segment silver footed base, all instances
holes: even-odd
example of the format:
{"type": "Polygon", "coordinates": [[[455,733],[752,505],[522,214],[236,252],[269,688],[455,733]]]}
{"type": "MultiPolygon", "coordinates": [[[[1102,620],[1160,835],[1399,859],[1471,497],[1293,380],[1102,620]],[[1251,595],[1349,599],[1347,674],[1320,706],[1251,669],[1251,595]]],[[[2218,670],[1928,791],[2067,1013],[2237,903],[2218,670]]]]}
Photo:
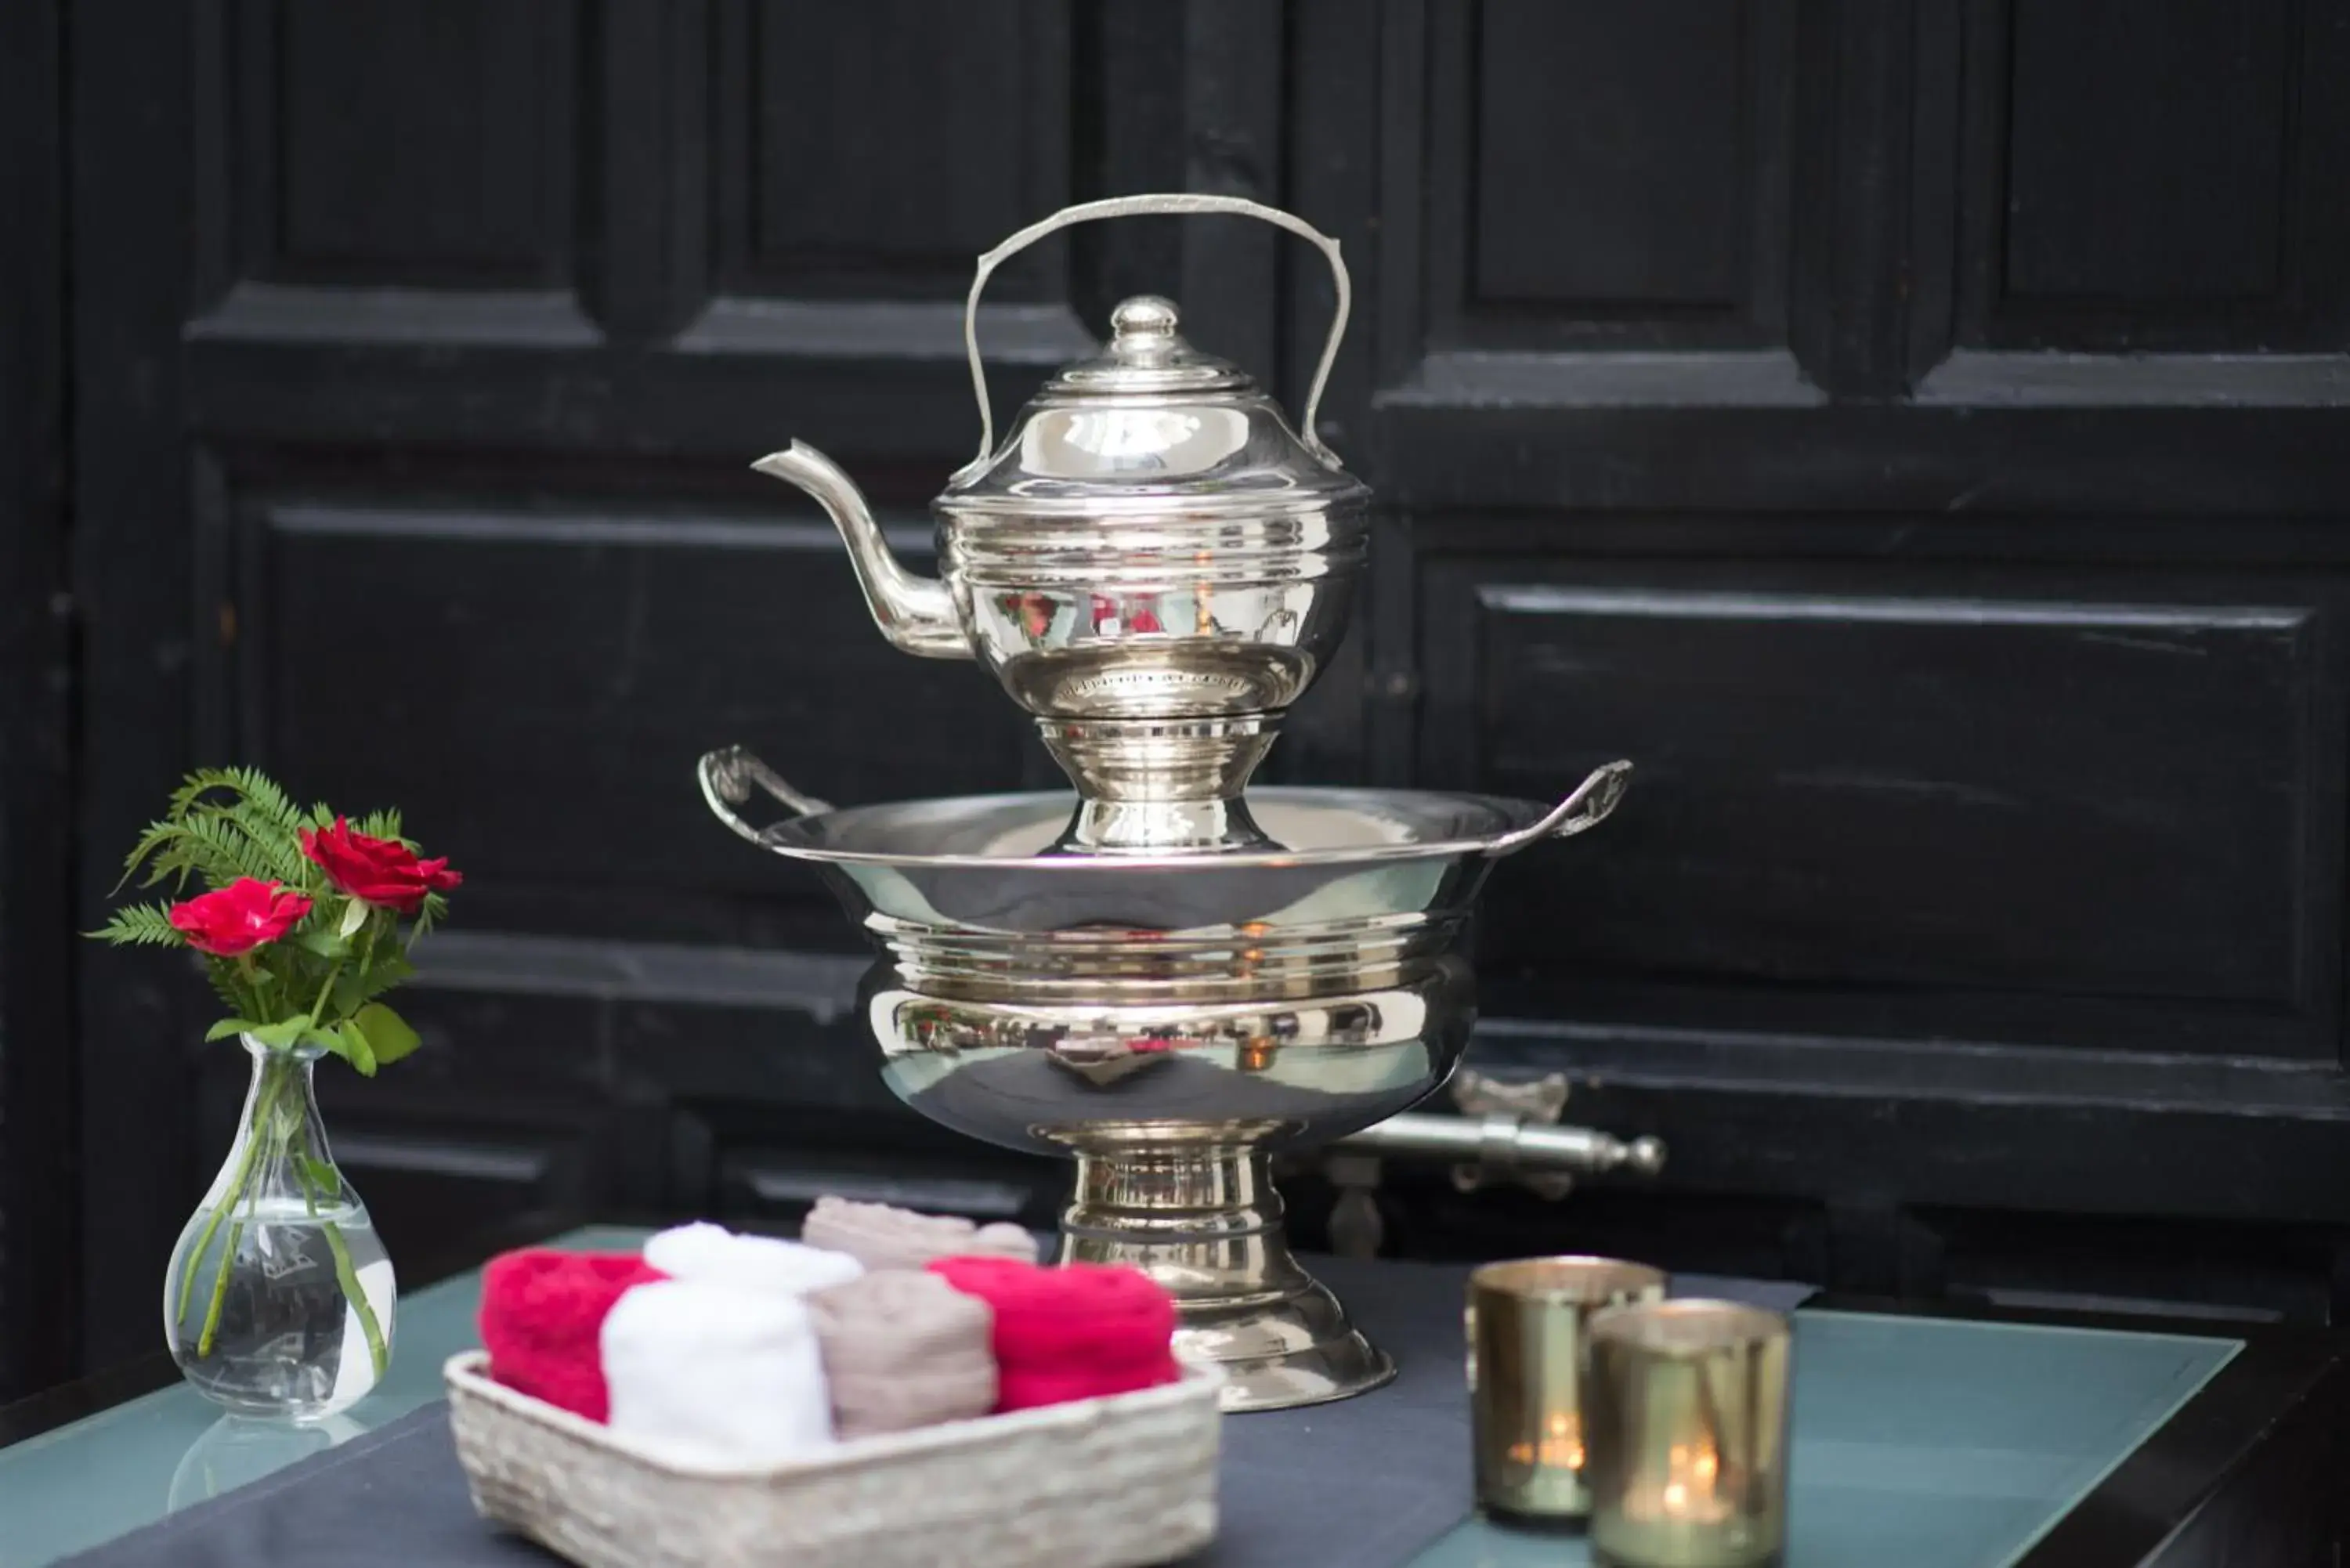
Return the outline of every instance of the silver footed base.
{"type": "Polygon", "coordinates": [[[1282,1409],[1342,1399],[1382,1386],[1396,1376],[1395,1363],[1351,1325],[1332,1292],[1299,1271],[1294,1293],[1273,1304],[1183,1303],[1176,1343],[1184,1353],[1215,1359],[1227,1374],[1220,1405],[1231,1412],[1282,1409]]]}
{"type": "Polygon", "coordinates": [[[1346,1398],[1380,1386],[1395,1377],[1395,1364],[1351,1325],[1336,1296],[1305,1272],[1287,1248],[1280,1199],[1267,1178],[1263,1155],[1239,1149],[1161,1147],[1079,1156],[1077,1189],[1062,1223],[1061,1261],[1129,1264],[1148,1272],[1175,1297],[1180,1317],[1176,1344],[1184,1354],[1215,1360],[1228,1376],[1221,1405],[1228,1412],[1283,1409],[1346,1398]]]}

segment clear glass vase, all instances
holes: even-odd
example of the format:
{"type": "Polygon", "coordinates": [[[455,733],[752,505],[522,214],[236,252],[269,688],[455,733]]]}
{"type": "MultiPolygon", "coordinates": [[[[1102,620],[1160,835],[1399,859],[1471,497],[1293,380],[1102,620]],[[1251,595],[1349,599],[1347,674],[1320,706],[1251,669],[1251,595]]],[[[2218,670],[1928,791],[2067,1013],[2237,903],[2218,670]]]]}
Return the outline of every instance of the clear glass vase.
{"type": "Polygon", "coordinates": [[[170,1351],[190,1383],[206,1397],[239,1414],[315,1420],[342,1410],[375,1387],[389,1367],[394,1325],[395,1276],[366,1209],[333,1161],[316,1101],[312,1078],[317,1048],[273,1049],[245,1036],[254,1068],[236,1140],[174,1250],[164,1288],[164,1320],[170,1351]]]}

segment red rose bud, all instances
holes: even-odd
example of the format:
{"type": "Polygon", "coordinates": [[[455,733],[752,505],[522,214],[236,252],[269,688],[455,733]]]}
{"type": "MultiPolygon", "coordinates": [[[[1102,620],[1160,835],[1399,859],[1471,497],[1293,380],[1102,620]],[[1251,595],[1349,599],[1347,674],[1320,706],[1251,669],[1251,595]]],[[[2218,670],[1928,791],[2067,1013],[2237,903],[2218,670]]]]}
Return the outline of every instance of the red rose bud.
{"type": "Polygon", "coordinates": [[[216,956],[234,957],[281,938],[312,910],[309,898],[285,889],[280,884],[244,877],[217,890],[177,904],[169,912],[170,922],[195,950],[216,956]]]}
{"type": "Polygon", "coordinates": [[[336,888],[359,901],[413,916],[421,908],[428,893],[448,891],[462,884],[462,874],[448,868],[446,858],[421,859],[402,843],[371,836],[350,829],[346,820],[338,816],[330,829],[303,829],[300,837],[304,854],[321,867],[336,888]]]}

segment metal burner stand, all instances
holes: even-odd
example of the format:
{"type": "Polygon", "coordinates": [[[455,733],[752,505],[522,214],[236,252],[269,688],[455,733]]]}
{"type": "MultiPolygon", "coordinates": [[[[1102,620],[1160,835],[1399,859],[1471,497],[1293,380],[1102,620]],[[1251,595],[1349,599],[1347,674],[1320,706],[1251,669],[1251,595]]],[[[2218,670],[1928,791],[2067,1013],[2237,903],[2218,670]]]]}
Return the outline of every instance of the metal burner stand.
{"type": "Polygon", "coordinates": [[[1448,1078],[1473,1019],[1473,976],[1451,948],[1492,864],[1534,843],[1596,826],[1620,800],[1629,764],[1605,766],[1557,806],[1398,791],[1264,790],[1252,797],[1267,833],[1322,848],[1142,859],[1067,855],[1055,847],[1073,803],[1056,795],[974,797],[836,811],[795,790],[747,753],[731,749],[702,759],[701,786],[720,819],[763,850],[818,864],[882,953],[861,986],[860,1011],[882,1051],[884,1081],[921,1115],[989,1143],[1076,1158],[1076,1189],[1063,1222],[1065,1259],[1141,1266],[1178,1298],[1184,1347],[1225,1364],[1227,1409],[1276,1408],[1342,1397],[1384,1382],[1393,1369],[1289,1252],[1268,1159],[1386,1123],[1448,1078]],[[740,813],[755,791],[795,815],[761,829],[740,813]]]}
{"type": "Polygon", "coordinates": [[[1407,1108],[1451,1074],[1474,1016],[1470,974],[1450,950],[1494,858],[1598,823],[1620,798],[1629,763],[1605,765],[1560,805],[1394,791],[1246,790],[1281,722],[1337,648],[1366,555],[1369,492],[1321,441],[1315,413],[1343,337],[1352,293],[1337,244],[1293,215],[1235,198],[1179,194],[1091,202],[1029,226],[981,257],[965,307],[965,347],[983,426],[978,452],[938,497],[941,577],[915,577],[894,559],[868,505],[841,469],[800,442],[755,464],[815,496],[842,532],[876,622],[893,644],[918,656],[978,659],[1035,722],[1077,797],[1003,796],[830,811],[739,750],[702,759],[704,797],[728,826],[764,849],[820,864],[883,953],[865,984],[865,1011],[892,1088],[922,1114],[987,1141],[1076,1158],[1076,1193],[1064,1218],[1065,1258],[1143,1267],[1178,1298],[1183,1346],[1225,1364],[1227,1409],[1280,1408],[1365,1392],[1395,1370],[1288,1252],[1268,1158],[1358,1131],[1407,1108]],[[997,444],[977,339],[979,298],[998,265],[1071,223],[1151,213],[1249,216],[1307,239],[1329,265],[1334,317],[1297,426],[1246,375],[1186,343],[1171,302],[1144,296],[1118,305],[1103,352],[1053,377],[997,444]],[[798,816],[761,830],[738,815],[756,786],[798,816]]]}

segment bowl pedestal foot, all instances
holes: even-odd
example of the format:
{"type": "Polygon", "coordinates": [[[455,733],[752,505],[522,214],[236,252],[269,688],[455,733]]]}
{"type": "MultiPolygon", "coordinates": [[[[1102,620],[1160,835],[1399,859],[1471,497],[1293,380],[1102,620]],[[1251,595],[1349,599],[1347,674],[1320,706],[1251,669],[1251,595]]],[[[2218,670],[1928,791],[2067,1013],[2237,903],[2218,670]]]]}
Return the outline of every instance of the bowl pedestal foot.
{"type": "Polygon", "coordinates": [[[1221,1401],[1226,1411],[1275,1410],[1341,1399],[1378,1387],[1396,1376],[1393,1362],[1352,1327],[1336,1298],[1305,1272],[1289,1250],[1283,1227],[1283,1206],[1262,1153],[1245,1146],[1134,1145],[1078,1155],[1076,1195],[1063,1216],[1061,1261],[1128,1264],[1144,1270],[1174,1296],[1180,1314],[1176,1344],[1184,1353],[1218,1361],[1229,1377],[1221,1401]]]}

